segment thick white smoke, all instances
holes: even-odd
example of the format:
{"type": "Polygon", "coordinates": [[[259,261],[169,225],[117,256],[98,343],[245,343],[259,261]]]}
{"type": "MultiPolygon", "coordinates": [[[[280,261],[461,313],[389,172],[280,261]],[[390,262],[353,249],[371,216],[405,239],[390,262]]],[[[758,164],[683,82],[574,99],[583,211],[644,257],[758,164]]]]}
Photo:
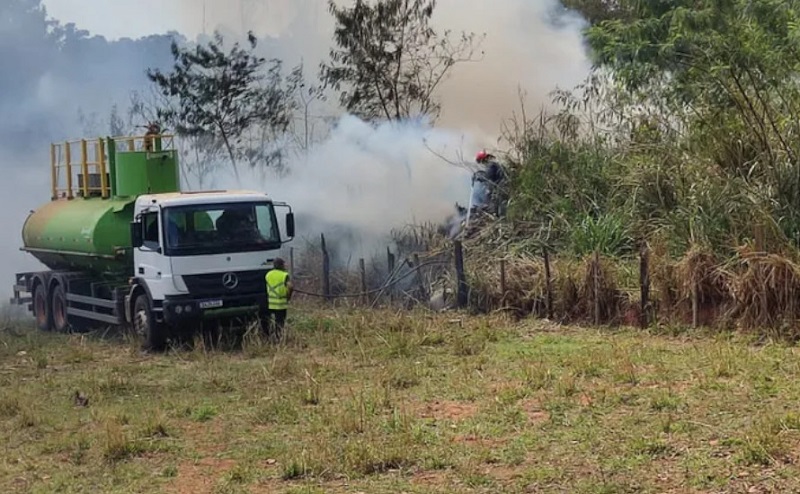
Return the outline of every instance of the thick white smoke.
{"type": "MultiPolygon", "coordinates": [[[[585,77],[589,68],[580,33],[584,21],[559,9],[556,0],[503,0],[495,3],[482,0],[439,0],[432,23],[441,31],[486,33],[475,60],[457,65],[438,90],[443,112],[434,129],[420,124],[387,124],[374,128],[345,114],[331,136],[313,149],[307,159],[291,163],[292,175],[285,179],[254,180],[277,199],[291,202],[298,213],[298,229],[315,239],[321,233],[356,234],[350,248],[364,255],[385,246],[389,230],[413,222],[442,222],[455,211],[454,204],[466,205],[469,199],[469,173],[440,159],[437,154],[453,160],[460,155],[470,162],[478,149],[498,147],[504,120],[520,109],[520,90],[524,91],[527,110],[534,112],[550,104],[549,93],[557,87],[572,87],[585,77]]],[[[327,0],[274,0],[267,2],[239,1],[237,5],[221,0],[204,0],[207,30],[218,27],[235,32],[250,30],[273,37],[267,44],[290,64],[301,58],[312,71],[328,54],[334,25],[327,11],[327,0]]]]}
{"type": "Polygon", "coordinates": [[[550,92],[558,87],[571,88],[585,78],[591,66],[584,52],[581,30],[584,26],[583,19],[573,14],[568,14],[553,0],[503,0],[492,2],[481,0],[439,0],[434,16],[434,23],[456,33],[462,31],[487,34],[481,46],[484,53],[478,61],[463,63],[454,66],[451,76],[441,85],[439,94],[443,109],[440,125],[471,132],[482,137],[481,145],[487,147],[496,146],[504,121],[520,110],[520,89],[524,92],[527,112],[532,113],[551,106],[550,92]]]}
{"type": "MultiPolygon", "coordinates": [[[[504,121],[520,108],[519,90],[524,90],[528,112],[551,106],[549,93],[557,87],[570,88],[587,76],[590,65],[585,53],[581,32],[586,23],[580,16],[566,12],[557,0],[438,0],[432,19],[433,26],[441,33],[448,29],[456,37],[463,31],[485,36],[474,61],[458,64],[439,88],[438,96],[444,107],[438,125],[474,134],[480,147],[497,147],[504,121]]],[[[205,25],[208,32],[218,27],[227,31],[241,33],[243,29],[274,38],[269,45],[274,54],[293,64],[302,59],[312,72],[328,55],[335,26],[327,8],[328,0],[237,0],[179,0],[185,5],[183,23],[188,29],[203,25],[203,12],[197,4],[205,5],[205,25]]],[[[337,5],[352,5],[351,0],[336,0],[337,5]]]]}
{"type": "MultiPolygon", "coordinates": [[[[481,47],[485,54],[478,61],[457,65],[438,91],[444,107],[439,125],[480,134],[480,146],[495,146],[503,121],[519,108],[518,88],[526,91],[529,110],[536,111],[550,103],[549,93],[558,86],[571,88],[585,77],[590,66],[584,50],[581,30],[586,24],[580,16],[566,13],[557,0],[438,0],[431,23],[440,33],[447,29],[456,35],[463,31],[487,35],[481,47]]],[[[318,63],[328,56],[334,25],[327,8],[328,0],[174,0],[166,3],[160,0],[115,0],[113,9],[100,0],[45,0],[50,12],[90,29],[106,29],[109,36],[132,36],[137,26],[165,32],[168,25],[190,38],[216,30],[240,35],[250,29],[261,38],[269,56],[284,59],[288,66],[303,60],[313,79],[318,63]],[[121,15],[109,15],[108,8],[121,15]],[[160,12],[154,20],[153,11],[160,12]]],[[[353,0],[336,0],[337,5],[351,5],[353,0]]]]}
{"type": "MultiPolygon", "coordinates": [[[[301,233],[314,236],[323,231],[347,231],[358,239],[351,248],[365,251],[382,246],[389,229],[417,221],[442,221],[457,201],[464,205],[469,199],[469,172],[444,162],[436,153],[454,161],[462,154],[469,162],[479,148],[495,149],[503,121],[519,108],[518,87],[527,93],[526,105],[531,112],[549,104],[549,92],[557,86],[571,87],[585,77],[589,65],[583,51],[579,19],[560,16],[556,22],[552,16],[558,0],[439,0],[433,21],[438,30],[485,32],[481,60],[458,65],[439,89],[443,109],[435,129],[419,124],[369,126],[340,113],[337,127],[304,158],[293,161],[291,174],[283,179],[253,177],[246,186],[268,191],[275,199],[290,202],[295,208],[301,233]]],[[[109,53],[103,39],[97,39],[67,48],[50,62],[43,59],[41,75],[32,75],[16,87],[35,87],[35,101],[20,107],[20,97],[0,93],[0,105],[17,128],[31,129],[23,136],[36,155],[0,149],[10,170],[26,172],[24,178],[3,181],[0,223],[7,235],[1,249],[0,278],[8,288],[13,272],[39,267],[36,260],[19,251],[21,226],[29,210],[49,200],[47,168],[49,141],[82,137],[83,131],[73,118],[79,107],[104,113],[99,103],[118,104],[123,111],[128,101],[123,95],[133,89],[144,90],[144,69],[170,57],[165,44],[156,40],[123,40],[109,53]],[[50,135],[41,132],[41,122],[47,122],[50,135]]],[[[315,80],[317,64],[327,56],[334,28],[325,0],[141,0],[115,0],[112,5],[102,0],[43,0],[51,17],[114,40],[176,30],[190,39],[218,29],[227,34],[253,30],[262,40],[261,47],[268,56],[282,58],[287,68],[303,60],[310,80],[315,80]]],[[[19,47],[2,53],[4,66],[20,67],[43,56],[31,57],[16,32],[2,47],[19,47]]],[[[215,183],[230,184],[232,174],[220,174],[215,183]]]]}
{"type": "Polygon", "coordinates": [[[0,180],[0,225],[2,225],[4,241],[0,245],[0,279],[3,283],[0,287],[0,293],[10,295],[15,273],[43,269],[43,265],[30,255],[19,250],[22,245],[22,227],[30,211],[37,208],[50,199],[50,191],[49,187],[50,177],[48,162],[43,160],[38,167],[31,166],[26,173],[17,173],[12,179],[0,180]]]}
{"type": "MultiPolygon", "coordinates": [[[[297,213],[298,236],[315,237],[322,233],[336,236],[339,242],[344,242],[349,254],[365,257],[386,247],[390,230],[414,223],[438,223],[453,212],[457,200],[464,206],[468,199],[471,171],[455,162],[461,149],[475,147],[470,137],[456,132],[432,127],[422,122],[393,122],[372,126],[355,117],[344,115],[337,123],[326,140],[311,149],[307,156],[292,161],[288,176],[268,178],[254,174],[241,180],[246,187],[263,189],[276,200],[289,202],[297,213]],[[352,241],[342,240],[351,234],[356,238],[352,241]]],[[[232,179],[217,183],[226,187],[238,187],[232,179]]]]}

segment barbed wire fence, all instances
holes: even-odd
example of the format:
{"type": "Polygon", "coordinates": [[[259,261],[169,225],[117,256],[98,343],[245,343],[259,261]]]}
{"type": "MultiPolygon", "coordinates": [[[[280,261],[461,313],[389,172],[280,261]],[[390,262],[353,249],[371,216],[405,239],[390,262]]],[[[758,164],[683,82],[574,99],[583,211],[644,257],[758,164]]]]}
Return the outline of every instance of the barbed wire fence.
{"type": "Polygon", "coordinates": [[[289,249],[289,271],[295,283],[295,293],[305,298],[329,304],[344,303],[372,308],[398,304],[409,308],[418,305],[429,306],[433,300],[434,305],[465,308],[468,300],[468,289],[464,272],[463,249],[461,242],[457,241],[449,248],[409,253],[398,261],[398,253],[387,247],[385,263],[381,267],[375,258],[368,264],[366,258],[359,258],[357,270],[333,266],[324,233],[317,245],[308,245],[299,257],[294,247],[289,249]],[[451,279],[462,280],[457,282],[455,290],[448,285],[451,279]]]}

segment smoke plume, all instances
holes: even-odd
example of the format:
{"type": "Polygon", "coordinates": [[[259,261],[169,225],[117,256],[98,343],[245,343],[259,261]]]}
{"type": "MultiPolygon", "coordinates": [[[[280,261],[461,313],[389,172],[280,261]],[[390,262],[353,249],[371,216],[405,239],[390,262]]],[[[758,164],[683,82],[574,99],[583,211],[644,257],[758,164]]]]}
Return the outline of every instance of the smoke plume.
{"type": "MultiPolygon", "coordinates": [[[[298,233],[317,239],[320,232],[336,236],[349,257],[366,256],[385,247],[389,230],[414,222],[441,222],[453,211],[456,202],[466,205],[469,199],[469,173],[465,171],[478,149],[497,147],[504,120],[520,109],[520,89],[529,112],[549,106],[549,93],[557,87],[572,87],[585,77],[589,67],[581,40],[582,18],[567,13],[554,1],[507,0],[492,3],[481,0],[439,0],[432,22],[441,31],[485,33],[475,61],[458,64],[438,90],[443,110],[435,129],[418,123],[382,125],[376,129],[345,115],[331,135],[312,150],[308,158],[293,161],[289,178],[256,179],[274,198],[290,202],[298,213],[298,233]],[[463,162],[454,165],[441,158],[463,162]]],[[[222,0],[205,0],[206,22],[217,28],[240,33],[249,29],[266,36],[265,51],[292,64],[302,59],[306,66],[313,69],[328,55],[334,26],[325,0],[275,0],[267,3],[241,2],[238,10],[222,0]]],[[[316,105],[317,114],[335,111],[331,106],[316,105]]]]}
{"type": "MultiPolygon", "coordinates": [[[[304,157],[294,159],[288,177],[262,177],[247,184],[293,204],[301,234],[317,236],[319,232],[339,232],[351,239],[353,249],[367,250],[383,241],[388,229],[416,221],[442,221],[457,201],[464,205],[469,199],[469,172],[465,170],[478,148],[495,148],[503,121],[519,108],[518,87],[527,92],[526,106],[533,111],[549,104],[548,93],[557,86],[571,87],[585,77],[588,67],[580,35],[582,20],[559,13],[556,0],[439,0],[433,19],[435,28],[486,34],[479,60],[457,66],[439,90],[443,113],[435,128],[419,124],[388,124],[374,128],[342,113],[332,104],[314,107],[314,115],[334,118],[338,125],[304,157]],[[458,162],[461,155],[464,162],[451,165],[437,154],[458,162]]],[[[218,29],[227,36],[251,30],[261,39],[260,48],[267,56],[283,59],[287,68],[302,61],[312,83],[319,63],[327,56],[334,28],[325,0],[178,0],[172,3],[154,0],[114,0],[113,5],[101,0],[45,0],[53,25],[29,1],[11,0],[0,5],[0,63],[15,70],[0,71],[0,147],[6,171],[20,177],[0,184],[0,225],[7,234],[0,250],[0,292],[9,293],[13,272],[41,267],[31,256],[20,252],[21,228],[28,211],[49,200],[49,142],[110,133],[108,118],[113,103],[125,111],[131,90],[146,91],[148,83],[144,75],[147,68],[168,68],[171,62],[169,45],[172,35],[198,40],[218,29]],[[94,126],[78,121],[78,111],[98,117],[94,126]]],[[[230,173],[215,176],[216,184],[231,184],[230,173]]]]}
{"type": "MultiPolygon", "coordinates": [[[[585,53],[581,33],[586,21],[578,15],[567,11],[555,0],[504,0],[493,2],[482,0],[438,0],[431,23],[439,32],[450,31],[456,36],[463,31],[485,36],[475,61],[456,65],[448,79],[440,86],[439,97],[444,107],[438,125],[476,135],[480,146],[491,147],[496,145],[503,122],[520,108],[519,90],[524,91],[526,104],[534,112],[550,104],[549,93],[557,87],[572,87],[586,76],[590,65],[585,53]]],[[[238,0],[204,0],[206,31],[217,29],[240,34],[252,29],[259,36],[267,36],[266,45],[271,55],[280,57],[292,64],[301,60],[313,71],[327,56],[330,48],[334,25],[327,8],[327,0],[238,0]]],[[[199,9],[197,0],[182,0],[184,16],[182,23],[190,32],[203,24],[203,10],[199,9]]],[[[337,5],[349,5],[350,0],[336,0],[337,5]]]]}
{"type": "MultiPolygon", "coordinates": [[[[242,182],[264,184],[263,189],[275,199],[288,201],[296,212],[298,236],[318,239],[319,232],[335,238],[342,249],[341,255],[354,258],[366,257],[387,247],[389,231],[415,223],[439,223],[453,211],[456,201],[466,202],[471,175],[468,169],[445,158],[454,157],[462,147],[475,145],[456,132],[432,127],[422,122],[390,122],[374,127],[352,116],[346,115],[339,119],[327,139],[311,149],[308,154],[291,162],[288,176],[267,178],[254,172],[242,182]]],[[[236,187],[229,178],[222,185],[228,187],[236,187]]]]}

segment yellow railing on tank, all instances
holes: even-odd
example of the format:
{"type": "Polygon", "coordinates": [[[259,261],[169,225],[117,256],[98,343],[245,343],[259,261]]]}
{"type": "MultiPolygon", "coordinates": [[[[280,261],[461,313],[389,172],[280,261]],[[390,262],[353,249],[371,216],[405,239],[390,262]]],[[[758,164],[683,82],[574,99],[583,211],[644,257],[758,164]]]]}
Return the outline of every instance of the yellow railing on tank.
{"type": "Polygon", "coordinates": [[[98,195],[106,199],[110,194],[110,188],[108,182],[106,148],[104,139],[96,139],[90,140],[83,139],[51,144],[51,164],[52,198],[56,199],[80,197],[86,197],[98,195]],[[95,184],[91,182],[94,177],[98,180],[95,184]]]}
{"type": "MultiPolygon", "coordinates": [[[[108,167],[108,158],[105,139],[99,138],[90,140],[83,139],[51,144],[51,177],[52,199],[71,199],[78,197],[100,196],[107,199],[110,195],[108,167]]],[[[114,148],[113,152],[154,152],[174,149],[174,135],[166,134],[146,134],[139,136],[124,136],[111,138],[114,148]]]]}
{"type": "Polygon", "coordinates": [[[112,140],[115,143],[115,152],[139,152],[143,151],[150,152],[165,151],[174,149],[174,135],[170,134],[146,134],[139,136],[127,136],[113,137],[112,140]]]}

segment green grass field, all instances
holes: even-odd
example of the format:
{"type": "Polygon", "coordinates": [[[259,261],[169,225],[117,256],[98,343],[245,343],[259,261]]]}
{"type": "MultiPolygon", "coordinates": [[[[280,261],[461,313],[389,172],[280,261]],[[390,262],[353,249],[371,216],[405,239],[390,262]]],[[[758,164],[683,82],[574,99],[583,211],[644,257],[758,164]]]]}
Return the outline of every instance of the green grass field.
{"type": "Polygon", "coordinates": [[[746,337],[674,331],[657,334],[631,330],[566,328],[534,320],[516,323],[500,318],[382,312],[295,312],[287,340],[277,347],[248,336],[240,349],[205,350],[202,346],[160,355],[143,355],[122,338],[105,335],[49,335],[26,328],[7,328],[0,333],[0,492],[170,492],[175,493],[300,492],[555,492],[598,493],[633,492],[798,492],[800,481],[795,465],[800,457],[800,361],[796,348],[778,344],[756,344],[746,337]],[[87,394],[88,406],[75,405],[75,391],[87,394]]]}

